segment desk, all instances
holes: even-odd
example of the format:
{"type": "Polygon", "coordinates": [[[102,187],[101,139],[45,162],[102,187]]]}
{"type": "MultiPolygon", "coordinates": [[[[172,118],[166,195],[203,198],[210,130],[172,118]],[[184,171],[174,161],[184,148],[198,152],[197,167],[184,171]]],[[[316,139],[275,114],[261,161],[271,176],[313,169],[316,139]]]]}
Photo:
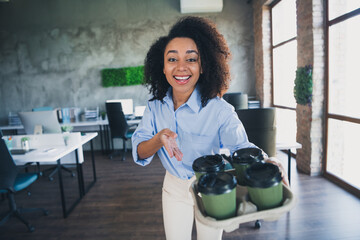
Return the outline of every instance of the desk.
{"type": "MultiPolygon", "coordinates": [[[[104,120],[100,119],[89,121],[84,121],[65,123],[60,123],[61,126],[70,126],[74,127],[73,132],[89,132],[98,131],[100,134],[101,148],[103,153],[108,152],[109,152],[110,146],[110,135],[108,119],[107,118],[104,120]]],[[[7,131],[12,131],[12,133],[10,134],[5,134],[8,135],[12,135],[25,134],[25,133],[23,125],[18,125],[10,126],[12,125],[9,125],[5,126],[0,126],[0,130],[7,131]]],[[[128,119],[127,122],[130,125],[139,124],[141,120],[142,119],[128,119]]]]}
{"type": "MultiPolygon", "coordinates": [[[[82,135],[79,133],[70,133],[70,137],[67,146],[65,146],[63,134],[54,134],[32,135],[25,135],[31,138],[33,136],[36,141],[30,142],[30,147],[36,149],[24,155],[13,155],[13,158],[16,164],[25,164],[31,162],[49,163],[56,162],[58,170],[59,182],[59,186],[63,213],[63,217],[66,218],[72,211],[95,183],[96,181],[96,171],[94,157],[92,140],[99,134],[97,133],[89,133],[82,135]],[[61,158],[75,151],[75,163],[76,163],[79,192],[79,197],[67,210],[61,168],[61,158]],[[83,155],[78,153],[78,151],[86,142],[90,142],[93,172],[93,180],[87,188],[85,186],[82,165],[83,159],[78,157],[83,155]]],[[[23,136],[18,135],[13,137],[13,141],[17,141],[23,136]]]]}
{"type": "Polygon", "coordinates": [[[291,182],[291,149],[298,149],[302,148],[302,145],[300,143],[294,142],[290,143],[292,142],[286,143],[288,142],[277,142],[276,145],[276,150],[287,150],[288,156],[288,175],[289,185],[291,182]]]}

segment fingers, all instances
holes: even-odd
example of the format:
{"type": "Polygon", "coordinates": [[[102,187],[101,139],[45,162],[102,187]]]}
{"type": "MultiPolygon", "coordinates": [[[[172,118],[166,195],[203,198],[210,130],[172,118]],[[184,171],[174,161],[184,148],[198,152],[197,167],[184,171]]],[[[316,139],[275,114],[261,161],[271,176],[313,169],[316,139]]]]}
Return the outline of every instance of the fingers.
{"type": "Polygon", "coordinates": [[[161,132],[161,134],[160,139],[169,155],[170,158],[174,157],[179,161],[181,161],[183,156],[183,154],[178,147],[176,142],[177,134],[169,129],[163,129],[161,132]]]}
{"type": "Polygon", "coordinates": [[[290,187],[289,180],[288,182],[288,177],[285,169],[282,164],[278,159],[271,157],[271,158],[266,160],[266,162],[273,164],[277,166],[278,166],[279,169],[281,173],[282,178],[282,182],[288,187],[290,187]]]}
{"type": "Polygon", "coordinates": [[[175,148],[173,152],[174,152],[175,158],[179,161],[181,161],[183,156],[183,154],[180,150],[179,148],[175,148]]]}

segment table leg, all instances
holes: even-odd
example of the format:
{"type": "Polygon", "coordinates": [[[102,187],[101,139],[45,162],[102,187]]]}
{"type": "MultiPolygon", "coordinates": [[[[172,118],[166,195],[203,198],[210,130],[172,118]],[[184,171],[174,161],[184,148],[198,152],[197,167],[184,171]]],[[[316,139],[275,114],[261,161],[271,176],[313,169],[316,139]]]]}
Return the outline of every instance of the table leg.
{"type": "Polygon", "coordinates": [[[91,151],[92,164],[93,170],[93,180],[87,188],[85,188],[85,182],[84,185],[84,195],[90,190],[97,180],[96,175],[96,169],[94,157],[94,153],[93,142],[92,140],[90,141],[91,151]]]}
{"type": "Polygon", "coordinates": [[[81,198],[85,195],[84,188],[84,180],[82,171],[82,167],[80,163],[79,165],[78,153],[78,149],[76,149],[75,152],[76,165],[78,181],[79,189],[80,198],[81,198]]]}
{"type": "Polygon", "coordinates": [[[105,154],[104,143],[105,138],[103,141],[104,135],[103,131],[103,126],[101,125],[99,125],[100,131],[100,135],[101,145],[102,153],[105,154]]]}
{"type": "Polygon", "coordinates": [[[291,149],[288,149],[288,176],[289,186],[291,183],[291,149]]]}
{"type": "MultiPolygon", "coordinates": [[[[66,218],[73,210],[81,200],[83,196],[83,189],[81,189],[83,185],[82,184],[81,179],[83,175],[82,174],[81,164],[79,164],[78,159],[77,157],[76,159],[76,163],[78,171],[79,190],[80,194],[79,192],[80,197],[72,204],[68,210],[66,208],[65,194],[62,176],[60,159],[57,160],[57,166],[59,179],[59,183],[61,198],[62,207],[63,213],[63,217],[66,218]]],[[[77,148],[75,152],[77,156],[77,148]]]]}
{"type": "Polygon", "coordinates": [[[59,181],[60,190],[61,198],[62,207],[63,213],[63,217],[65,218],[67,217],[66,206],[64,191],[64,188],[62,178],[61,168],[60,159],[57,160],[57,165],[59,181]]]}

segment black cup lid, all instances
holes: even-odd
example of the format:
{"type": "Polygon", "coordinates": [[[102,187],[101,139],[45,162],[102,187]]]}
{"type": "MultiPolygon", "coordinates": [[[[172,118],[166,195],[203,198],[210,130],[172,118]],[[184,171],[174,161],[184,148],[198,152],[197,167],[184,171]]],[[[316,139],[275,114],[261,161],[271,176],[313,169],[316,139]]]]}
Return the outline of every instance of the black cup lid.
{"type": "Polygon", "coordinates": [[[234,163],[244,164],[248,164],[246,163],[252,164],[252,163],[264,160],[264,154],[262,150],[258,148],[243,148],[237,150],[233,153],[232,158],[234,163]]]}
{"type": "Polygon", "coordinates": [[[215,195],[224,194],[232,191],[236,186],[237,182],[236,183],[236,179],[232,174],[225,172],[219,172],[215,173],[207,173],[201,176],[198,182],[198,191],[201,193],[208,195],[215,195]]]}
{"type": "Polygon", "coordinates": [[[215,155],[207,155],[197,158],[193,163],[192,167],[195,172],[218,172],[224,170],[225,164],[221,155],[217,154],[215,155]]]}
{"type": "Polygon", "coordinates": [[[246,185],[250,187],[261,188],[268,188],[274,186],[278,184],[282,181],[282,178],[281,173],[279,169],[276,165],[269,163],[258,162],[246,169],[245,174],[245,181],[246,185]]]}

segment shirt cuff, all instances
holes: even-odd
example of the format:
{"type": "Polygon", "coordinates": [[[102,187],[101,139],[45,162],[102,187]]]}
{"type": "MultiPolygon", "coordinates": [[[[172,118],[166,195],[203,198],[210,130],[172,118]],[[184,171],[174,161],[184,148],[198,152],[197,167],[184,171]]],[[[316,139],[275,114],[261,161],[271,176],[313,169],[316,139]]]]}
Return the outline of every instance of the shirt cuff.
{"type": "Polygon", "coordinates": [[[144,140],[135,140],[132,144],[132,153],[134,162],[139,165],[144,166],[149,165],[152,160],[154,156],[154,155],[151,156],[145,159],[139,159],[138,155],[137,150],[138,145],[143,141],[146,141],[144,140]]]}

